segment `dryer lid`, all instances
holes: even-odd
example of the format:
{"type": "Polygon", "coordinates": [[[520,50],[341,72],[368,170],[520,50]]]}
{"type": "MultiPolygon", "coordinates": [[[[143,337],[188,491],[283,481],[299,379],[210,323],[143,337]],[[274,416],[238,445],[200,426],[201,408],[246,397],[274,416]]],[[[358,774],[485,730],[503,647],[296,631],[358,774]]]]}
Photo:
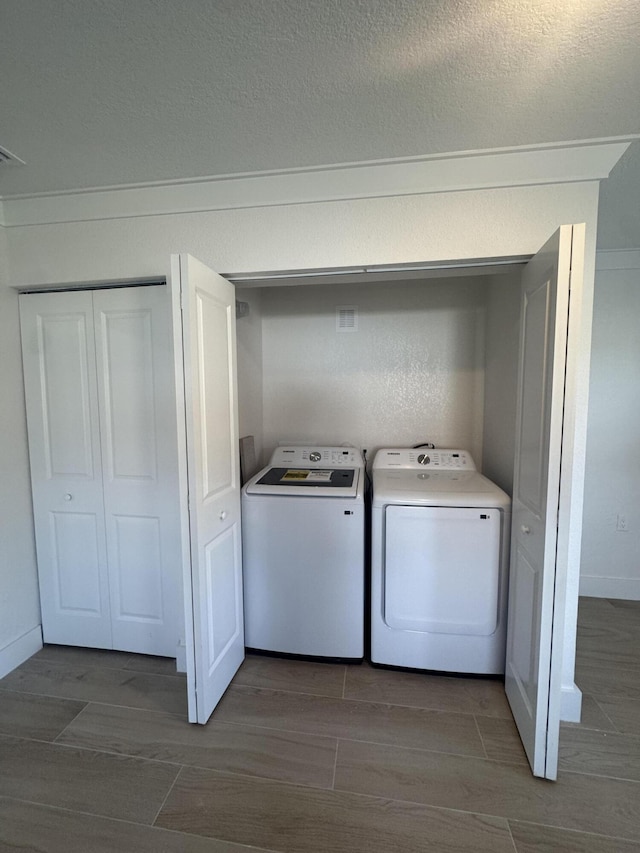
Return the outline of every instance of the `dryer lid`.
{"type": "Polygon", "coordinates": [[[478,472],[469,451],[461,449],[419,448],[382,448],[376,454],[373,465],[373,503],[375,507],[390,504],[402,504],[432,506],[491,507],[506,508],[510,506],[510,498],[502,489],[478,472]]]}

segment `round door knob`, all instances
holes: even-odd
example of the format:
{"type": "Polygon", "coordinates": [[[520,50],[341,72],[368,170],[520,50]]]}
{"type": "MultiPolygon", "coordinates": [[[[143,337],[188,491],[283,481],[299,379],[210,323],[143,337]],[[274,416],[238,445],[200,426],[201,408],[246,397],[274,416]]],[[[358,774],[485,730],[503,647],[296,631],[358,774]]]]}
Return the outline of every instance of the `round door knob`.
{"type": "Polygon", "coordinates": [[[521,532],[526,535],[530,534],[531,531],[529,527],[525,525],[522,525],[521,528],[521,532]]]}
{"type": "Polygon", "coordinates": [[[71,501],[73,496],[69,493],[66,493],[64,496],[64,500],[67,501],[71,501]]]}
{"type": "Polygon", "coordinates": [[[223,509],[220,513],[219,517],[221,521],[224,521],[225,520],[227,516],[227,512],[224,510],[223,509]]]}

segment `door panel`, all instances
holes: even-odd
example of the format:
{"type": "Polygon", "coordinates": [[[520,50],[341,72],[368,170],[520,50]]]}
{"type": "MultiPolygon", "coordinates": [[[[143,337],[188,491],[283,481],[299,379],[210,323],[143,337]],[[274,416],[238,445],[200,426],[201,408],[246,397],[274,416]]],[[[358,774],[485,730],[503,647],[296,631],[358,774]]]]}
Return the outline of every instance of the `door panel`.
{"type": "Polygon", "coordinates": [[[99,443],[98,408],[95,381],[95,354],[91,292],[61,293],[21,294],[20,311],[31,476],[44,642],[112,648],[102,483],[102,468],[99,443]]]}
{"type": "Polygon", "coordinates": [[[244,657],[244,647],[237,400],[235,318],[235,290],[230,283],[189,255],[172,256],[172,295],[178,430],[186,463],[181,472],[181,491],[188,503],[188,515],[183,514],[183,556],[189,721],[205,724],[244,657]]]}
{"type": "Polygon", "coordinates": [[[171,427],[175,420],[174,390],[170,346],[170,300],[166,285],[94,290],[93,300],[96,334],[97,385],[99,397],[107,545],[110,571],[110,594],[114,649],[175,657],[179,639],[181,602],[177,448],[175,432],[171,427]]]}
{"type": "Polygon", "coordinates": [[[195,297],[197,340],[197,348],[204,365],[216,365],[216,370],[202,370],[199,374],[199,390],[202,406],[202,427],[199,431],[203,464],[202,475],[202,496],[205,501],[215,496],[220,497],[236,486],[233,481],[233,461],[236,448],[231,446],[232,426],[232,413],[229,408],[231,375],[230,370],[230,310],[235,311],[235,301],[231,307],[226,301],[215,298],[207,292],[197,291],[195,297]]]}
{"type": "Polygon", "coordinates": [[[111,479],[157,480],[156,462],[157,449],[154,395],[154,361],[152,329],[152,307],[138,307],[141,295],[147,296],[147,292],[134,294],[135,305],[128,309],[120,305],[121,301],[129,302],[132,295],[117,291],[98,296],[99,339],[102,345],[99,362],[103,380],[104,430],[102,437],[105,470],[111,479]],[[109,302],[119,307],[108,308],[109,302]]]}
{"type": "Polygon", "coordinates": [[[558,604],[558,617],[565,596],[556,569],[563,419],[565,400],[565,377],[570,285],[580,286],[581,282],[571,278],[574,231],[583,226],[562,226],[526,267],[522,280],[521,325],[514,480],[506,673],[506,692],[534,775],[555,779],[557,772],[557,746],[559,727],[559,702],[550,701],[550,682],[557,683],[562,664],[562,637],[552,644],[554,608],[558,604]]]}
{"type": "Polygon", "coordinates": [[[100,556],[98,546],[100,524],[96,515],[87,513],[67,512],[54,512],[49,512],[50,530],[50,555],[52,575],[52,583],[55,594],[53,602],[48,602],[48,606],[56,609],[58,617],[78,615],[82,617],[90,615],[99,618],[103,615],[100,575],[100,556]]]}
{"type": "Polygon", "coordinates": [[[545,397],[545,390],[549,384],[547,355],[553,356],[553,351],[549,352],[550,326],[553,320],[551,309],[551,299],[555,297],[555,291],[549,278],[523,294],[523,311],[525,334],[522,364],[523,374],[522,381],[527,390],[522,399],[522,413],[520,427],[520,452],[518,460],[518,480],[520,501],[539,517],[543,510],[543,493],[545,481],[545,456],[543,452],[545,431],[548,427],[548,401],[545,397]],[[541,334],[536,334],[536,330],[540,330],[541,334]]]}
{"type": "Polygon", "coordinates": [[[212,674],[220,662],[227,648],[236,640],[243,630],[242,613],[239,607],[241,600],[241,590],[238,585],[240,579],[235,569],[238,558],[238,526],[234,525],[212,541],[205,549],[207,584],[207,597],[213,604],[207,611],[209,640],[208,649],[207,673],[212,674]],[[226,604],[231,601],[235,603],[235,607],[229,608],[226,604]]]}
{"type": "Polygon", "coordinates": [[[110,568],[110,575],[112,590],[112,619],[123,620],[164,623],[165,597],[163,591],[161,534],[159,518],[128,516],[113,516],[113,531],[115,538],[114,561],[110,568]]]}
{"type": "Polygon", "coordinates": [[[92,332],[87,326],[87,314],[83,311],[37,317],[38,366],[40,375],[44,447],[47,474],[50,478],[67,476],[94,479],[92,425],[92,396],[89,382],[93,380],[88,349],[92,344],[92,332]]]}
{"type": "Polygon", "coordinates": [[[513,576],[511,603],[513,610],[512,620],[518,624],[519,633],[525,641],[512,645],[513,659],[511,666],[511,671],[516,679],[529,715],[533,716],[535,711],[536,689],[536,660],[538,649],[534,632],[533,616],[538,607],[540,588],[540,575],[527,557],[526,552],[520,550],[517,557],[518,570],[513,576]]]}

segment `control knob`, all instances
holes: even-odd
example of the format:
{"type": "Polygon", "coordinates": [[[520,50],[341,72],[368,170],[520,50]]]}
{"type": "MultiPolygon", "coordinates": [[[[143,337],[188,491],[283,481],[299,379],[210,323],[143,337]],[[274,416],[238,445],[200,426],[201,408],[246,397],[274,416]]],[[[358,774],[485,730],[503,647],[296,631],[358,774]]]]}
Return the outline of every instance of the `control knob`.
{"type": "Polygon", "coordinates": [[[427,454],[419,454],[417,458],[417,462],[422,465],[426,465],[430,463],[431,459],[430,458],[427,454]]]}

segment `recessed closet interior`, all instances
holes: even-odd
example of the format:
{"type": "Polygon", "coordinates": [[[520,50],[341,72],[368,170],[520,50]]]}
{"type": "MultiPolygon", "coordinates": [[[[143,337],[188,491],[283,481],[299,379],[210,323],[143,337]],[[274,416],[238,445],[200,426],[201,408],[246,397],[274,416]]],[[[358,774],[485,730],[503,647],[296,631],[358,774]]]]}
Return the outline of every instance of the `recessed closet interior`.
{"type": "Polygon", "coordinates": [[[481,269],[403,279],[307,284],[237,287],[237,299],[248,303],[249,312],[237,320],[240,431],[255,436],[257,460],[265,464],[277,443],[348,443],[367,449],[369,459],[382,446],[408,446],[429,440],[441,447],[467,448],[482,471],[509,492],[511,488],[515,423],[515,397],[519,335],[519,270],[512,267],[501,273],[483,274],[481,269]]]}

